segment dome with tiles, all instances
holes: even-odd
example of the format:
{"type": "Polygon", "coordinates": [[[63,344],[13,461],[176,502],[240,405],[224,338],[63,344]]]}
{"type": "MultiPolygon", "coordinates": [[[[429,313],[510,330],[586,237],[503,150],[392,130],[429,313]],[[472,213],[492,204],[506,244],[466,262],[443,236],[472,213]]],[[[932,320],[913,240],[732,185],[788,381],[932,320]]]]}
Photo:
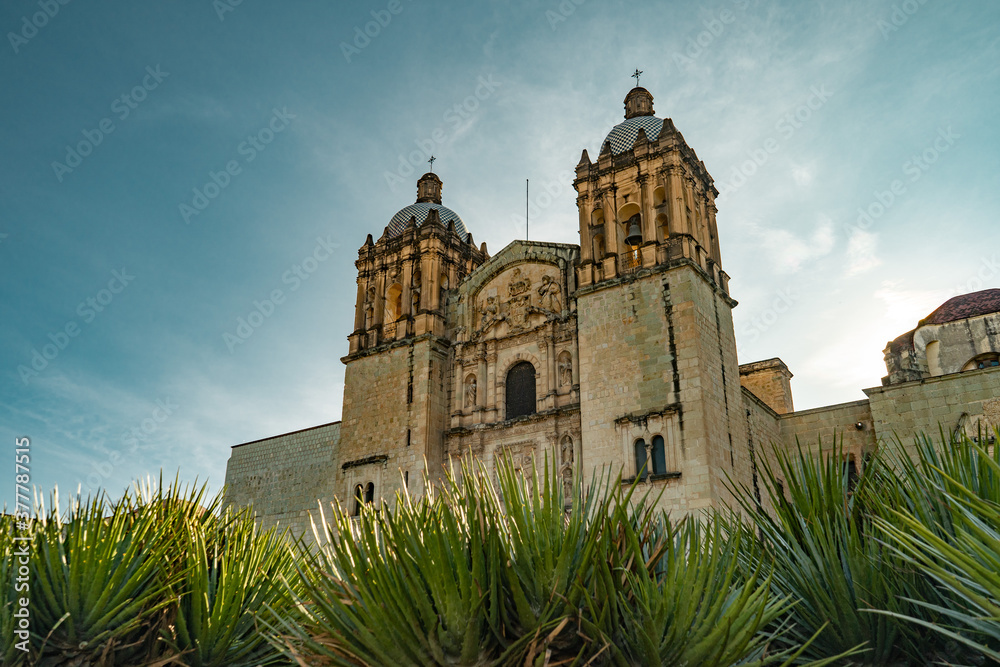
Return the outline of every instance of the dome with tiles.
{"type": "Polygon", "coordinates": [[[644,130],[648,139],[652,142],[656,140],[662,128],[664,120],[655,116],[653,109],[653,97],[646,89],[639,87],[632,89],[625,99],[625,121],[615,126],[609,133],[601,145],[601,151],[605,144],[610,142],[612,153],[617,154],[630,150],[638,136],[640,128],[644,130]]]}
{"type": "Polygon", "coordinates": [[[431,210],[436,211],[442,224],[446,226],[453,222],[457,234],[463,239],[468,239],[468,232],[460,216],[449,208],[442,205],[441,198],[442,182],[436,174],[429,172],[420,178],[418,182],[418,195],[416,203],[406,206],[395,214],[391,219],[387,228],[389,237],[399,236],[403,233],[411,218],[415,218],[415,223],[419,227],[426,221],[431,210]]]}

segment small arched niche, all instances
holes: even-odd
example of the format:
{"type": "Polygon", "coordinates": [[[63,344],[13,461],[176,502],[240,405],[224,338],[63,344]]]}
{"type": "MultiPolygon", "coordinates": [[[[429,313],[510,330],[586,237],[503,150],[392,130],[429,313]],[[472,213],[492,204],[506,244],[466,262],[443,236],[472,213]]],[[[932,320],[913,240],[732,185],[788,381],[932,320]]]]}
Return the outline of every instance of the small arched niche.
{"type": "Polygon", "coordinates": [[[653,194],[653,204],[654,208],[658,208],[665,203],[665,188],[661,186],[654,189],[653,194]]]}
{"type": "Polygon", "coordinates": [[[600,260],[603,259],[606,253],[605,238],[603,234],[596,234],[593,239],[593,255],[596,260],[600,260]]]}
{"type": "Polygon", "coordinates": [[[388,317],[387,322],[396,322],[402,315],[402,286],[398,283],[393,283],[386,292],[386,309],[388,317]]]}

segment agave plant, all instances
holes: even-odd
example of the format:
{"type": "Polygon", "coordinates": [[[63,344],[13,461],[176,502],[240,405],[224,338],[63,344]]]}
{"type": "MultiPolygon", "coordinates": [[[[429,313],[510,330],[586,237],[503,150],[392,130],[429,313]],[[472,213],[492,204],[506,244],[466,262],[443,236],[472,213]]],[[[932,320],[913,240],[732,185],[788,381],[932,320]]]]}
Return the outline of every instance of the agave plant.
{"type": "Polygon", "coordinates": [[[186,562],[175,596],[178,600],[174,630],[167,640],[191,667],[234,667],[275,664],[287,664],[287,660],[267,642],[258,616],[268,606],[276,613],[286,613],[289,602],[282,582],[294,572],[294,555],[285,535],[276,529],[260,530],[248,512],[226,513],[208,536],[196,526],[190,526],[181,545],[186,562]]]}
{"type": "Polygon", "coordinates": [[[546,459],[541,474],[534,470],[524,473],[503,460],[497,467],[497,494],[488,494],[503,503],[494,509],[507,557],[507,567],[502,571],[503,599],[501,610],[503,629],[500,640],[506,647],[509,660],[528,665],[538,658],[554,661],[582,659],[605,651],[609,646],[607,632],[616,622],[616,590],[610,578],[598,579],[595,565],[606,555],[600,547],[608,544],[605,521],[613,502],[606,482],[589,494],[582,493],[582,485],[574,485],[574,494],[568,507],[558,471],[546,459]]]}
{"type": "Polygon", "coordinates": [[[156,640],[166,609],[170,603],[169,590],[176,576],[164,576],[163,565],[170,560],[172,544],[162,538],[161,525],[149,505],[136,505],[128,493],[120,501],[109,505],[102,497],[88,499],[74,498],[64,519],[58,515],[58,496],[38,526],[32,561],[32,607],[40,655],[36,656],[38,665],[120,664],[144,664],[155,650],[156,640]]]}
{"type": "Polygon", "coordinates": [[[878,521],[888,545],[937,584],[933,593],[911,600],[919,612],[898,616],[920,626],[933,629],[941,636],[1000,662],[1000,447],[989,451],[965,437],[947,438],[942,435],[941,447],[935,447],[926,437],[917,440],[916,461],[904,455],[898,458],[898,466],[907,473],[895,496],[898,500],[878,521]]]}
{"type": "Polygon", "coordinates": [[[692,665],[768,664],[797,657],[794,652],[769,647],[777,631],[764,629],[776,623],[789,606],[788,599],[773,596],[767,581],[741,579],[737,567],[740,540],[724,535],[718,523],[705,530],[693,519],[672,526],[665,516],[652,510],[647,497],[635,498],[636,486],[622,487],[621,480],[594,482],[587,493],[577,484],[569,508],[557,472],[548,467],[524,475],[502,460],[494,476],[480,464],[464,463],[459,474],[452,475],[418,501],[402,496],[393,508],[366,508],[352,518],[335,505],[330,529],[322,529],[316,538],[328,544],[306,552],[297,612],[272,624],[288,654],[301,664],[368,665],[623,665],[685,664],[692,665]]]}
{"type": "MultiPolygon", "coordinates": [[[[784,618],[789,630],[780,641],[790,647],[802,647],[815,638],[802,654],[802,660],[823,660],[842,655],[844,664],[888,665],[919,663],[933,652],[921,632],[898,616],[912,614],[917,607],[909,600],[921,590],[921,577],[905,560],[874,537],[872,522],[878,509],[883,506],[870,500],[879,491],[871,487],[876,475],[865,472],[853,489],[839,444],[835,443],[829,454],[816,456],[799,449],[795,454],[776,450],[777,471],[764,461],[761,476],[774,511],[768,512],[752,501],[748,491],[738,494],[745,514],[751,518],[753,529],[745,532],[757,536],[756,544],[748,544],[744,554],[749,570],[766,570],[767,562],[773,562],[769,583],[776,597],[789,597],[794,603],[784,618]],[[874,610],[889,611],[889,615],[870,613],[874,610]]],[[[877,456],[868,464],[877,469],[877,456]]]]}
{"type": "Polygon", "coordinates": [[[482,477],[468,473],[460,483],[453,480],[438,495],[431,491],[418,503],[399,497],[395,511],[365,506],[357,517],[348,516],[338,505],[333,507],[332,530],[324,524],[316,532],[316,540],[324,546],[304,551],[305,563],[299,570],[304,593],[296,596],[301,614],[295,618],[280,620],[273,629],[285,633],[283,641],[289,653],[303,664],[302,659],[336,665],[489,665],[498,652],[490,627],[496,624],[497,607],[486,598],[497,589],[496,577],[503,564],[495,523],[495,505],[474,490],[482,488],[482,477]]]}
{"type": "Polygon", "coordinates": [[[654,568],[642,567],[627,573],[622,593],[623,622],[616,634],[616,644],[630,665],[709,665],[766,664],[787,658],[791,651],[763,656],[765,647],[774,637],[763,629],[777,622],[790,606],[789,599],[772,596],[767,577],[739,580],[738,559],[741,540],[739,533],[728,535],[723,531],[721,522],[711,521],[706,527],[688,517],[673,530],[665,552],[654,568]]]}

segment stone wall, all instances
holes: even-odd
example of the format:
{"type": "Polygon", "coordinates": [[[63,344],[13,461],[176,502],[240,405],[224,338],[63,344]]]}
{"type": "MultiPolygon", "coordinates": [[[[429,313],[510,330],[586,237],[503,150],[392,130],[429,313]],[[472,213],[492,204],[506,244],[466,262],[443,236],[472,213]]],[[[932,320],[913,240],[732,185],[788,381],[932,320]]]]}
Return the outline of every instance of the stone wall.
{"type": "Polygon", "coordinates": [[[873,426],[871,408],[867,400],[858,401],[800,411],[781,416],[780,424],[781,434],[781,444],[788,452],[796,452],[799,446],[815,454],[820,451],[818,444],[822,443],[822,451],[827,452],[833,449],[835,437],[847,457],[853,456],[859,465],[865,454],[873,450],[879,433],[873,426]],[[861,428],[856,427],[860,422],[861,428]]]}
{"type": "Polygon", "coordinates": [[[326,512],[334,498],[334,481],[339,470],[339,453],[341,421],[234,446],[227,465],[225,499],[226,505],[251,506],[262,524],[269,527],[273,525],[290,528],[295,535],[309,535],[310,525],[309,512],[317,518],[320,503],[326,512]]]}
{"type": "Polygon", "coordinates": [[[938,441],[941,428],[947,434],[963,429],[970,436],[976,436],[980,424],[988,429],[1000,426],[1000,368],[982,369],[864,390],[869,398],[874,425],[879,437],[889,441],[897,436],[908,450],[912,451],[914,438],[922,433],[938,441]]]}
{"type": "Polygon", "coordinates": [[[643,270],[632,276],[583,289],[578,295],[581,415],[585,476],[609,465],[613,470],[634,468],[632,442],[662,434],[681,476],[654,483],[664,487],[663,507],[682,513],[711,506],[726,497],[723,467],[730,469],[736,448],[745,441],[730,301],[692,264],[682,263],[669,269],[643,270]],[[649,424],[654,423],[663,433],[652,433],[649,424]]]}

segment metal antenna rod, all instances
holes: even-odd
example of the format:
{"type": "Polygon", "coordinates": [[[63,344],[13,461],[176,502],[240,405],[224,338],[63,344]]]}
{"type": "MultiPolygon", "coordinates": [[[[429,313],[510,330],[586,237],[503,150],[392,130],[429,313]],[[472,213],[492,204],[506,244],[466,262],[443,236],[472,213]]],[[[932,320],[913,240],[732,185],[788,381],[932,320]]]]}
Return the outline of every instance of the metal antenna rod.
{"type": "Polygon", "coordinates": [[[529,181],[530,180],[526,179],[526,241],[529,237],[529,224],[528,226],[529,218],[529,181]]]}

